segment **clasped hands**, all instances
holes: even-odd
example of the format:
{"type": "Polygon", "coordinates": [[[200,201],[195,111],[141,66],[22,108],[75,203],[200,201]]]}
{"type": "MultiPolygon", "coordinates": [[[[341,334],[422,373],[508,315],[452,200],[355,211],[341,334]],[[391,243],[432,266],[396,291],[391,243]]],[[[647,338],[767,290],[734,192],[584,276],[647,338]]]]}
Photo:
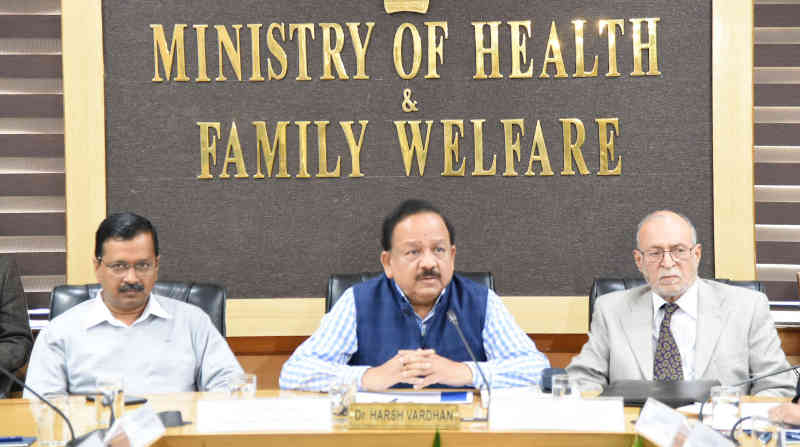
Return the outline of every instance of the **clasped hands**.
{"type": "Polygon", "coordinates": [[[382,365],[368,369],[362,377],[362,387],[368,391],[383,391],[398,383],[404,383],[412,385],[416,389],[421,389],[436,383],[452,386],[469,386],[473,383],[472,370],[467,364],[453,361],[439,355],[432,349],[399,350],[397,354],[382,365]]]}

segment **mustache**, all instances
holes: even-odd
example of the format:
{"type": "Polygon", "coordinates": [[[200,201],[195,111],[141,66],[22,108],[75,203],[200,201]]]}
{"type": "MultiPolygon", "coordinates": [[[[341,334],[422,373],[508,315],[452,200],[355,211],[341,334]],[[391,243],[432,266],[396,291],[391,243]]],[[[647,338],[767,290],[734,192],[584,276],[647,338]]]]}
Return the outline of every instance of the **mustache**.
{"type": "Polygon", "coordinates": [[[441,277],[440,272],[436,269],[431,269],[429,270],[424,270],[423,272],[416,276],[416,280],[428,279],[431,278],[439,278],[441,277]]]}
{"type": "Polygon", "coordinates": [[[144,290],[144,286],[142,284],[138,283],[125,283],[120,286],[119,291],[120,293],[131,292],[129,291],[141,292],[144,290]]]}

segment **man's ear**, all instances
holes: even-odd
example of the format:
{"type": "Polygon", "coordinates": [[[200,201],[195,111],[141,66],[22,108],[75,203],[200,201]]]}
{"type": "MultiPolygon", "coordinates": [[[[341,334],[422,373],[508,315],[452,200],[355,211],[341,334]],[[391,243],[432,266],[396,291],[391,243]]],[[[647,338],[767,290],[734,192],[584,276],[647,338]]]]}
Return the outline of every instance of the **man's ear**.
{"type": "Polygon", "coordinates": [[[634,249],[633,251],[633,255],[635,264],[636,265],[638,270],[643,273],[643,254],[638,249],[634,249]]]}
{"type": "Polygon", "coordinates": [[[99,283],[99,270],[102,266],[102,260],[93,256],[92,261],[94,265],[95,275],[99,283]]]}
{"type": "Polygon", "coordinates": [[[380,260],[384,270],[384,272],[388,278],[392,278],[391,259],[391,253],[388,251],[382,251],[381,253],[380,260]]]}

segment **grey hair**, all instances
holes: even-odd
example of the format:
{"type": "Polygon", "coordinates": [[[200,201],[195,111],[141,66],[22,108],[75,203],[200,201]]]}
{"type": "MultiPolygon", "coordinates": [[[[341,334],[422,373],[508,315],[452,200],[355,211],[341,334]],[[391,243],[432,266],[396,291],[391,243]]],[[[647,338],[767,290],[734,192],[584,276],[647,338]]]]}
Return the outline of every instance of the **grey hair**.
{"type": "Polygon", "coordinates": [[[671,210],[665,209],[654,211],[645,216],[638,224],[635,239],[635,248],[639,249],[639,234],[643,226],[650,220],[660,214],[667,213],[671,213],[676,215],[682,219],[688,224],[691,229],[692,233],[692,245],[696,245],[698,240],[697,236],[697,232],[695,227],[689,218],[685,215],[679,212],[671,210]]]}

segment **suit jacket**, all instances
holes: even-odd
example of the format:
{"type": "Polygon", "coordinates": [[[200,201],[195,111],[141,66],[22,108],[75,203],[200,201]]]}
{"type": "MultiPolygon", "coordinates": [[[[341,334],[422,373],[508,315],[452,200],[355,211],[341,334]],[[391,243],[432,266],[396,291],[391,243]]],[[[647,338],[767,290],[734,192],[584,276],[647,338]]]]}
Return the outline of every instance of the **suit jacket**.
{"type": "MultiPolygon", "coordinates": [[[[33,340],[29,324],[26,301],[17,266],[11,257],[0,256],[0,366],[12,372],[24,366],[28,360],[33,344],[33,340]]],[[[0,374],[0,398],[10,390],[11,380],[0,374]]]]}
{"type": "MultiPolygon", "coordinates": [[[[727,285],[698,278],[698,307],[695,355],[695,379],[717,379],[723,384],[735,384],[756,375],[768,373],[789,366],[769,312],[769,305],[765,295],[745,288],[727,285]]],[[[655,348],[653,338],[653,312],[651,288],[647,286],[607,294],[597,298],[588,341],[577,356],[572,359],[567,369],[569,376],[590,380],[606,386],[610,382],[627,379],[642,380],[653,380],[653,360],[655,348]]],[[[797,378],[792,371],[754,382],[748,394],[793,396],[797,378]]]]}

